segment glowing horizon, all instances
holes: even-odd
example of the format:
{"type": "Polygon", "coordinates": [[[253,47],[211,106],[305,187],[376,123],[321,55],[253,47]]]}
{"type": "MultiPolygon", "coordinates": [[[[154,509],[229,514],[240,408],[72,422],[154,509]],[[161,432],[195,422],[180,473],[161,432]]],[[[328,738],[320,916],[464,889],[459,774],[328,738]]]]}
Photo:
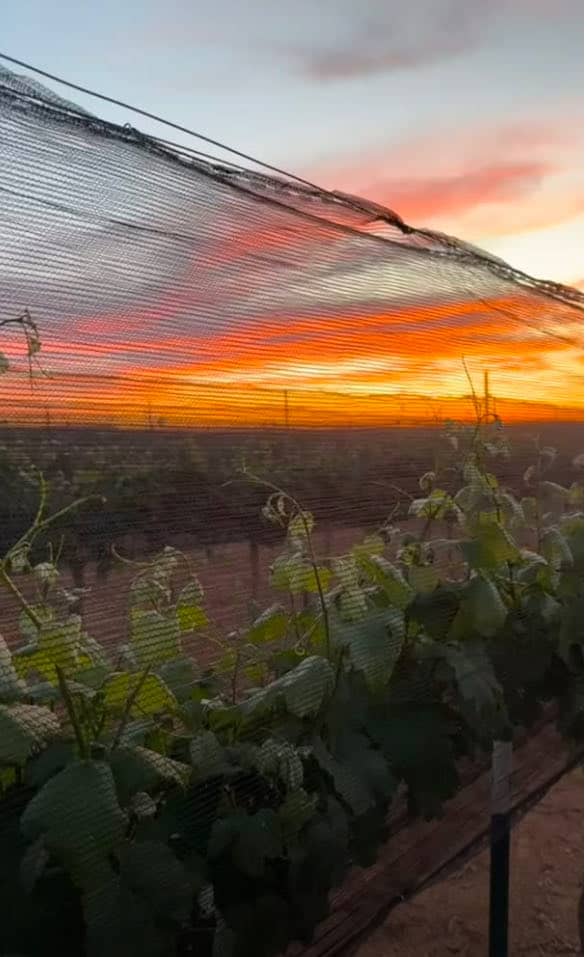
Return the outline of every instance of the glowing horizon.
{"type": "MultiPolygon", "coordinates": [[[[309,192],[186,163],[113,129],[107,136],[100,121],[69,124],[49,109],[41,116],[19,109],[5,90],[0,121],[5,148],[0,155],[0,181],[6,185],[0,235],[3,281],[0,291],[0,319],[10,321],[26,307],[40,328],[43,372],[31,393],[21,335],[14,328],[1,342],[13,369],[0,378],[0,397],[6,418],[31,422],[49,414],[54,421],[141,423],[156,416],[174,424],[270,425],[288,418],[291,424],[357,424],[432,421],[470,416],[469,373],[480,391],[486,371],[501,415],[514,421],[581,417],[583,398],[582,298],[512,274],[505,266],[443,241],[436,233],[400,229],[380,211],[309,192]],[[283,408],[283,392],[289,393],[287,414],[283,408]]],[[[454,137],[437,160],[438,136],[430,131],[415,144],[394,149],[393,161],[411,172],[402,178],[387,175],[388,151],[362,151],[357,166],[329,167],[336,182],[396,209],[406,221],[441,230],[447,221],[460,228],[447,230],[479,245],[479,235],[489,238],[488,248],[503,260],[532,253],[536,267],[577,270],[580,193],[574,171],[577,155],[576,129],[560,123],[555,132],[529,123],[517,129],[479,131],[471,148],[466,137],[454,137]],[[544,183],[542,201],[537,207],[533,191],[544,183]]]]}
{"type": "MultiPolygon", "coordinates": [[[[501,299],[488,310],[488,304],[437,304],[433,314],[442,335],[435,337],[432,323],[423,333],[421,323],[431,313],[424,308],[401,312],[333,318],[305,317],[285,323],[267,319],[214,337],[140,339],[135,332],[118,352],[95,325],[92,337],[74,339],[71,346],[48,335],[41,354],[44,374],[35,376],[32,390],[20,344],[13,340],[8,351],[13,369],[0,378],[0,395],[9,421],[93,424],[106,423],[141,427],[155,420],[177,427],[366,426],[430,423],[445,419],[471,420],[473,412],[468,373],[481,400],[485,371],[489,374],[491,408],[507,421],[581,421],[583,410],[583,358],[578,321],[556,339],[520,323],[504,328],[498,317],[506,305],[501,299]],[[197,364],[185,360],[190,350],[199,355],[197,364]],[[88,364],[84,373],[77,362],[85,353],[88,364]],[[435,353],[422,357],[433,345],[435,353]]],[[[103,328],[132,327],[134,323],[123,318],[103,328]]]]}

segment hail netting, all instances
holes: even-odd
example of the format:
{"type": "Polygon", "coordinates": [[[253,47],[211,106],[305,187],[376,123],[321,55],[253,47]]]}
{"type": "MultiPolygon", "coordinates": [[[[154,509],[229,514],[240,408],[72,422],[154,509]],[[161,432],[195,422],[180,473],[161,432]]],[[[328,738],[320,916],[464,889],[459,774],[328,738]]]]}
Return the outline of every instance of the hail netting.
{"type": "MultiPolygon", "coordinates": [[[[468,752],[480,775],[491,738],[539,719],[542,703],[558,702],[574,729],[578,695],[580,448],[582,295],[575,289],[533,279],[461,241],[406,225],[396,214],[368,202],[199,157],[194,152],[101,120],[30,80],[1,69],[0,74],[0,453],[1,473],[0,818],[11,847],[0,881],[13,918],[0,929],[1,953],[130,954],[268,955],[309,936],[345,892],[333,893],[350,863],[372,864],[390,813],[398,828],[404,806],[428,816],[469,780],[458,761],[468,752]],[[33,893],[38,920],[25,922],[33,893]]],[[[314,953],[334,953],[343,943],[321,945],[319,931],[314,953]]],[[[483,831],[484,807],[471,817],[483,831]]],[[[410,873],[413,888],[430,874],[410,873]]]]}

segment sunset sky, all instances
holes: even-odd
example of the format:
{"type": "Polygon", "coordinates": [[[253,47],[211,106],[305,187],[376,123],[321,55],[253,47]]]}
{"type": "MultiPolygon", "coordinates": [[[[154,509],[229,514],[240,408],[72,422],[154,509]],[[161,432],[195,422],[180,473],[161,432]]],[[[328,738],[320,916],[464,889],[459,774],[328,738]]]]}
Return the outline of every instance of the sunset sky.
{"type": "MultiPolygon", "coordinates": [[[[3,17],[3,49],[12,55],[197,130],[329,188],[362,196],[393,209],[410,224],[446,232],[483,248],[532,275],[583,287],[582,138],[582,3],[578,0],[377,0],[299,0],[294,4],[232,0],[79,4],[26,0],[3,17]]],[[[111,291],[98,311],[89,294],[55,308],[70,322],[69,346],[56,312],[46,314],[46,359],[66,392],[80,372],[73,361],[87,350],[104,379],[99,394],[112,414],[124,376],[127,402],[143,410],[146,394],[164,412],[190,404],[190,387],[338,388],[357,393],[356,415],[367,396],[389,393],[444,396],[446,409],[463,390],[462,354],[478,369],[492,368],[496,392],[512,404],[523,376],[530,376],[523,397],[530,402],[581,405],[582,361],[576,321],[546,306],[547,339],[528,329],[532,308],[514,293],[487,286],[483,308],[473,307],[464,295],[431,301],[432,273],[413,272],[425,301],[382,302],[400,274],[398,264],[378,263],[376,295],[373,276],[353,274],[352,296],[342,294],[349,277],[325,279],[317,261],[302,279],[280,286],[268,309],[264,275],[233,295],[234,314],[229,318],[207,286],[194,299],[194,254],[167,274],[162,266],[156,290],[134,260],[138,280],[124,290],[124,312],[111,291]],[[445,339],[425,337],[423,321],[439,323],[445,339]],[[503,318],[517,314],[513,328],[503,318]],[[290,341],[283,347],[284,322],[290,341]],[[196,302],[202,317],[192,318],[196,302]]],[[[268,223],[266,244],[258,223],[252,231],[242,224],[219,236],[227,297],[231,267],[251,244],[276,253],[276,229],[268,223]]],[[[196,147],[196,141],[91,98],[47,84],[94,113],[196,147]]],[[[292,227],[279,235],[278,250],[298,270],[301,241],[318,261],[326,239],[319,228],[315,237],[292,227]]],[[[105,288],[121,256],[112,243],[101,258],[105,288]]],[[[14,302],[34,302],[34,291],[17,296],[17,283],[35,282],[14,271],[14,302]]],[[[79,388],[78,414],[89,418],[92,400],[79,388]]],[[[179,220],[187,215],[180,205],[167,211],[179,220]]],[[[135,255],[152,258],[154,249],[145,245],[135,255]]],[[[15,232],[22,211],[14,207],[15,232]]],[[[336,419],[334,406],[323,413],[336,419]]]]}

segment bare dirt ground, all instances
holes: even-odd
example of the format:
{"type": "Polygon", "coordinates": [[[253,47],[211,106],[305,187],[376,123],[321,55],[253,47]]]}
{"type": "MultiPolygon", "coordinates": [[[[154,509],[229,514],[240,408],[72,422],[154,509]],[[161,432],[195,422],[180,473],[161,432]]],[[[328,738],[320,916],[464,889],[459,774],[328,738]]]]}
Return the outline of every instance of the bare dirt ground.
{"type": "MultiPolygon", "coordinates": [[[[511,874],[510,957],[553,957],[581,955],[577,911],[583,877],[583,771],[577,770],[564,777],[518,825],[512,835],[511,874]]],[[[453,875],[394,910],[383,924],[359,948],[355,957],[484,957],[487,953],[489,853],[484,851],[453,875]]]]}

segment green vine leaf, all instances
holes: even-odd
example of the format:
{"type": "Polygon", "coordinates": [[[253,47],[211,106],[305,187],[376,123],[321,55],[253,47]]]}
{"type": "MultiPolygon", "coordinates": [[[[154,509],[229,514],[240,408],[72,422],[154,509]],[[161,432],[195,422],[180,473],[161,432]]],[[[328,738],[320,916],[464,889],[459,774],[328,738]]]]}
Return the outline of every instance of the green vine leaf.
{"type": "Polygon", "coordinates": [[[368,578],[376,584],[386,595],[390,603],[401,609],[405,609],[412,599],[413,591],[401,572],[391,563],[379,554],[371,555],[359,554],[358,558],[361,568],[368,578]]]}
{"type": "MultiPolygon", "coordinates": [[[[18,625],[21,636],[27,644],[36,645],[39,637],[39,629],[28,613],[23,610],[19,616],[18,625]]],[[[48,622],[54,619],[54,610],[46,605],[37,604],[30,607],[36,618],[43,622],[48,622]]]]}
{"type": "Polygon", "coordinates": [[[282,836],[277,815],[269,809],[263,809],[252,815],[239,813],[227,818],[218,820],[213,825],[208,846],[208,857],[214,861],[230,850],[234,864],[244,874],[253,878],[259,878],[264,875],[267,860],[278,858],[282,852],[282,836]]]}
{"type": "Polygon", "coordinates": [[[564,516],[559,524],[560,529],[569,547],[573,562],[579,566],[583,563],[584,557],[584,519],[582,514],[574,514],[564,516]]]}
{"type": "Polygon", "coordinates": [[[85,952],[88,957],[167,957],[173,950],[177,936],[177,929],[171,922],[155,921],[152,907],[148,901],[134,893],[117,876],[85,890],[82,896],[83,912],[86,929],[85,952]]]}
{"type": "Polygon", "coordinates": [[[383,554],[385,547],[385,543],[383,539],[380,535],[375,534],[367,536],[361,543],[353,546],[352,553],[357,562],[361,563],[366,559],[380,558],[383,554]]]}
{"type": "Polygon", "coordinates": [[[177,700],[182,703],[190,699],[193,690],[197,680],[197,673],[195,663],[191,658],[185,657],[180,657],[176,659],[168,661],[163,664],[157,669],[157,673],[174,695],[177,700]]]}
{"type": "Polygon", "coordinates": [[[131,642],[133,651],[141,668],[152,667],[180,656],[181,649],[179,625],[176,617],[167,616],[155,611],[132,608],[131,613],[131,642]]]}
{"type": "Polygon", "coordinates": [[[47,683],[56,688],[58,683],[56,668],[49,654],[45,651],[40,650],[36,644],[31,646],[25,646],[14,653],[13,658],[13,663],[18,676],[24,680],[35,674],[44,679],[47,683]]]}
{"type": "Polygon", "coordinates": [[[143,821],[155,818],[158,808],[156,802],[152,799],[148,793],[140,791],[133,795],[129,803],[129,812],[136,817],[139,821],[143,821]]]}
{"type": "Polygon", "coordinates": [[[38,649],[39,653],[49,659],[54,666],[62,669],[66,674],[70,674],[78,668],[80,663],[80,653],[82,637],[82,623],[80,615],[72,615],[65,622],[50,621],[42,625],[38,640],[38,649]]]}
{"type": "Polygon", "coordinates": [[[332,693],[335,681],[334,670],[327,660],[319,656],[308,656],[297,665],[266,687],[256,692],[238,706],[243,718],[243,732],[251,732],[257,725],[264,725],[271,720],[270,715],[280,707],[285,707],[289,714],[301,719],[316,715],[323,704],[332,693]]]}
{"type": "Polygon", "coordinates": [[[170,711],[178,712],[178,702],[163,680],[155,674],[144,675],[125,672],[112,673],[103,686],[104,705],[110,711],[117,713],[124,713],[131,695],[135,695],[129,712],[132,717],[138,717],[170,711]],[[138,693],[134,693],[140,684],[138,693]]]}
{"type": "Polygon", "coordinates": [[[542,537],[541,544],[542,552],[552,566],[559,569],[564,565],[573,565],[573,556],[568,543],[558,527],[550,527],[542,537]]]}
{"type": "Polygon", "coordinates": [[[180,631],[187,632],[207,627],[209,623],[205,612],[201,606],[203,599],[203,591],[202,587],[198,581],[194,579],[187,585],[183,588],[178,597],[176,605],[176,612],[177,620],[180,631]]]}
{"type": "Polygon", "coordinates": [[[127,820],[118,803],[112,771],[105,763],[94,761],[76,761],[48,780],[27,806],[21,819],[22,834],[33,842],[43,837],[46,848],[64,864],[77,885],[84,889],[90,889],[103,881],[108,856],[118,848],[124,836],[127,820]]]}
{"type": "Polygon", "coordinates": [[[10,705],[0,705],[0,764],[23,766],[28,759],[47,745],[49,741],[60,734],[61,730],[58,718],[47,708],[35,705],[14,704],[10,705]]]}
{"type": "Polygon", "coordinates": [[[254,644],[261,644],[274,641],[284,637],[288,629],[288,617],[282,606],[278,604],[274,604],[263,612],[253,623],[250,628],[248,634],[248,640],[254,644]]]}
{"type": "Polygon", "coordinates": [[[560,517],[569,499],[569,490],[558,484],[550,481],[543,481],[539,483],[539,491],[542,502],[550,512],[560,517]]]}
{"type": "Polygon", "coordinates": [[[476,575],[470,582],[461,605],[460,622],[466,627],[489,639],[499,632],[505,623],[508,613],[507,609],[494,582],[476,575]]]}
{"type": "Polygon", "coordinates": [[[496,722],[501,711],[503,694],[502,688],[496,677],[493,667],[482,642],[470,641],[458,646],[444,646],[442,650],[446,661],[454,671],[455,679],[464,707],[464,712],[471,722],[473,727],[489,738],[504,728],[498,728],[496,722]]]}
{"type": "Polygon", "coordinates": [[[147,904],[150,911],[157,921],[171,921],[179,927],[190,919],[192,904],[192,887],[187,872],[170,848],[165,843],[154,841],[144,841],[124,845],[119,854],[121,880],[136,896],[147,904]]]}
{"type": "Polygon", "coordinates": [[[341,733],[336,736],[335,754],[337,759],[349,767],[356,777],[367,785],[373,797],[378,801],[387,802],[397,788],[399,782],[392,773],[387,762],[379,749],[374,748],[365,735],[345,728],[341,733]]]}
{"type": "Polygon", "coordinates": [[[251,684],[252,687],[257,687],[265,684],[269,676],[269,669],[266,662],[261,661],[259,662],[255,662],[244,667],[243,672],[251,684]]]}
{"type": "Polygon", "coordinates": [[[460,607],[460,593],[453,587],[442,586],[429,593],[423,593],[416,595],[408,608],[409,623],[417,623],[423,627],[426,634],[433,639],[442,640],[446,637],[454,622],[460,607]]]}
{"type": "Polygon", "coordinates": [[[405,638],[405,623],[403,614],[397,609],[386,609],[360,621],[347,625],[339,625],[335,631],[336,643],[342,648],[347,650],[354,668],[363,674],[368,685],[373,690],[382,689],[390,679],[402,651],[405,638]]]}
{"type": "Polygon", "coordinates": [[[326,697],[331,694],[334,686],[334,672],[329,663],[323,658],[316,656],[309,656],[293,669],[273,684],[273,688],[278,688],[283,694],[287,710],[292,714],[300,718],[316,715],[326,697]]]}
{"type": "Polygon", "coordinates": [[[266,776],[275,778],[281,781],[287,790],[295,791],[303,787],[304,773],[302,762],[295,748],[287,742],[268,738],[263,744],[260,749],[255,763],[261,773],[266,776]]]}
{"type": "Polygon", "coordinates": [[[272,564],[270,577],[272,586],[279,590],[285,590],[294,594],[301,594],[305,592],[314,593],[318,591],[317,577],[323,590],[327,589],[332,577],[330,570],[324,567],[315,568],[302,552],[296,552],[280,556],[272,564]]]}
{"type": "Polygon", "coordinates": [[[11,653],[2,635],[0,635],[0,700],[5,703],[9,703],[22,698],[26,690],[26,685],[21,679],[14,665],[11,653]]]}
{"type": "Polygon", "coordinates": [[[17,574],[24,572],[29,568],[29,564],[30,542],[23,541],[11,549],[6,557],[7,562],[9,563],[11,572],[17,574]]]}
{"type": "Polygon", "coordinates": [[[357,815],[361,815],[367,813],[373,804],[372,798],[361,777],[356,774],[347,765],[340,762],[329,752],[321,739],[316,736],[312,741],[312,753],[320,767],[332,780],[335,791],[341,800],[357,815]]]}
{"type": "Polygon", "coordinates": [[[582,508],[584,500],[584,489],[582,484],[578,483],[573,483],[568,491],[568,501],[571,506],[582,508]]]}
{"type": "Polygon", "coordinates": [[[412,501],[409,508],[409,514],[418,517],[425,518],[431,520],[439,520],[444,518],[453,510],[454,506],[453,499],[448,493],[441,489],[435,489],[425,498],[419,498],[412,501]]]}
{"type": "Polygon", "coordinates": [[[73,741],[59,737],[51,739],[44,749],[28,761],[25,771],[26,783],[37,790],[48,780],[77,758],[73,741]]]}
{"type": "Polygon", "coordinates": [[[291,841],[315,815],[318,802],[317,795],[307,793],[302,787],[288,791],[284,802],[279,806],[278,815],[285,841],[291,841]]]}
{"type": "Polygon", "coordinates": [[[505,529],[496,523],[490,523],[478,527],[474,540],[460,542],[464,556],[471,568],[478,569],[493,569],[507,562],[517,562],[519,558],[519,550],[505,529]]]}
{"type": "Polygon", "coordinates": [[[427,594],[433,592],[439,584],[440,579],[437,570],[431,565],[410,565],[408,569],[408,580],[409,584],[414,591],[421,594],[427,594]]]}
{"type": "Polygon", "coordinates": [[[174,786],[182,790],[187,786],[191,773],[190,767],[143,746],[128,747],[124,746],[114,750],[109,757],[109,763],[113,774],[120,803],[125,807],[134,795],[140,792],[144,792],[150,795],[174,786]]]}
{"type": "Polygon", "coordinates": [[[227,770],[227,762],[224,749],[213,732],[208,730],[204,730],[195,735],[190,744],[190,756],[192,764],[198,778],[201,779],[222,774],[227,770]]]}
{"type": "Polygon", "coordinates": [[[379,744],[393,771],[408,784],[412,798],[420,811],[427,819],[440,814],[443,802],[454,795],[458,786],[458,776],[455,761],[453,738],[456,728],[440,707],[432,705],[408,706],[397,710],[391,710],[369,724],[369,733],[379,744]]]}
{"type": "Polygon", "coordinates": [[[366,597],[362,589],[357,585],[350,585],[344,587],[338,597],[338,605],[340,614],[344,621],[349,621],[353,622],[362,619],[368,611],[368,605],[366,597]]]}
{"type": "Polygon", "coordinates": [[[29,845],[23,856],[20,866],[20,877],[21,883],[26,893],[30,895],[33,891],[35,886],[42,875],[49,860],[50,855],[45,845],[44,837],[41,837],[29,845]]]}

